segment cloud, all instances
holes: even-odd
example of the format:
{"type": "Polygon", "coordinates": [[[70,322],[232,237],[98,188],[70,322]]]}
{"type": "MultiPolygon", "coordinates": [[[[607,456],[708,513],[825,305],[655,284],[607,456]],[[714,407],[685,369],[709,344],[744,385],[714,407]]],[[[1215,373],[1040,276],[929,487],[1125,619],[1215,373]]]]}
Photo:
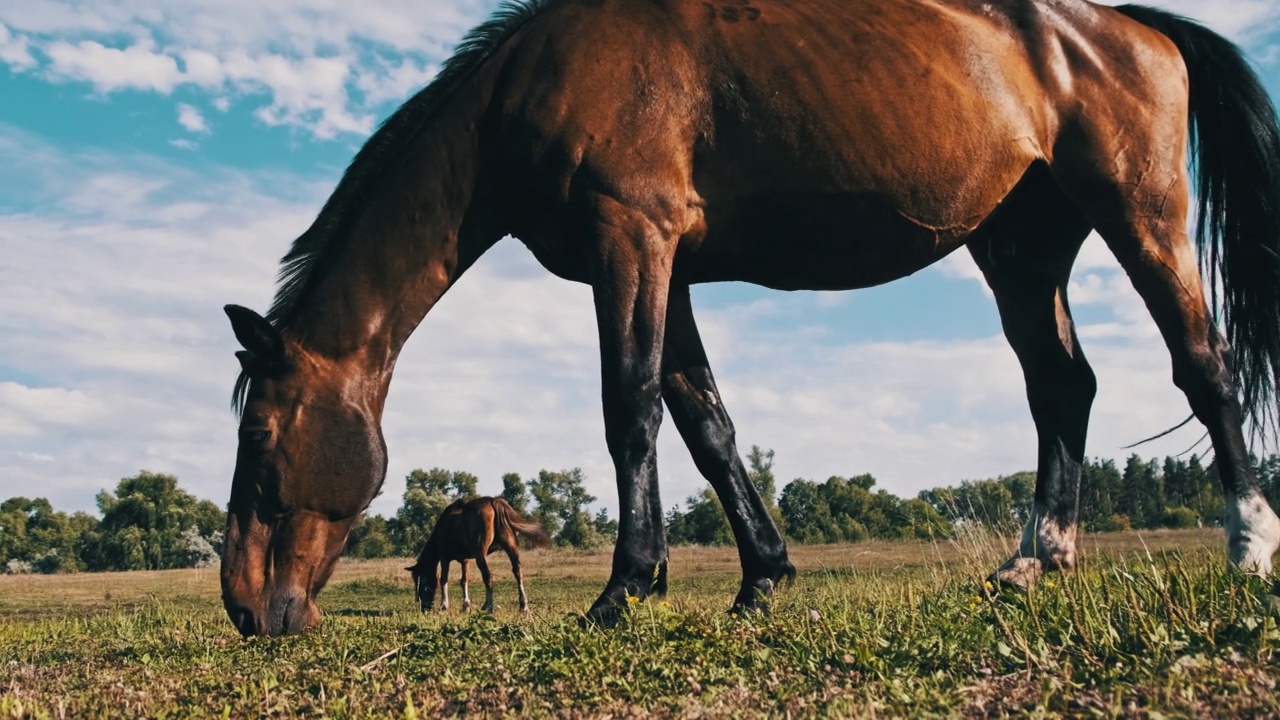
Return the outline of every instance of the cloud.
{"type": "Polygon", "coordinates": [[[60,83],[86,83],[102,94],[135,89],[168,95],[181,87],[219,93],[224,112],[234,100],[253,103],[255,116],[266,125],[303,127],[322,140],[344,134],[368,135],[383,102],[403,100],[429,81],[465,30],[479,23],[497,4],[497,0],[441,0],[429,3],[380,2],[332,5],[321,10],[306,0],[271,2],[197,0],[177,6],[162,0],[107,0],[90,4],[0,3],[0,58],[16,70],[39,67],[45,77],[60,83]]]}
{"type": "Polygon", "coordinates": [[[140,43],[121,49],[106,46],[96,41],[87,40],[75,44],[59,41],[50,44],[43,49],[51,62],[48,73],[55,78],[73,78],[89,82],[96,90],[106,93],[126,89],[147,90],[169,94],[181,80],[182,75],[175,60],[170,56],[156,52],[148,44],[140,43]]]}
{"type": "Polygon", "coordinates": [[[0,62],[5,64],[16,70],[20,71],[34,66],[38,63],[30,53],[28,40],[25,36],[11,34],[9,30],[4,24],[0,22],[0,62]]]}
{"type": "Polygon", "coordinates": [[[210,130],[205,119],[198,109],[190,105],[183,103],[179,103],[177,107],[178,113],[178,123],[187,130],[192,133],[207,134],[210,130]]]}

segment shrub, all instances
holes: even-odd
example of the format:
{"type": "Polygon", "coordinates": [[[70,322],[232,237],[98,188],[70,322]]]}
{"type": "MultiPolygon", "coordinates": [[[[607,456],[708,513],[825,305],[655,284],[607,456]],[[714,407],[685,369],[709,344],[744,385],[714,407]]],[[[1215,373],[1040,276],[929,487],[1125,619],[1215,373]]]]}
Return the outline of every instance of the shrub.
{"type": "Polygon", "coordinates": [[[1164,527],[1175,529],[1192,528],[1196,527],[1200,525],[1200,515],[1196,511],[1186,507],[1174,507],[1166,510],[1162,519],[1162,523],[1164,527]]]}
{"type": "Polygon", "coordinates": [[[1127,531],[1131,529],[1131,523],[1128,516],[1119,514],[1113,514],[1096,522],[1089,529],[1094,532],[1116,532],[1127,531]]]}

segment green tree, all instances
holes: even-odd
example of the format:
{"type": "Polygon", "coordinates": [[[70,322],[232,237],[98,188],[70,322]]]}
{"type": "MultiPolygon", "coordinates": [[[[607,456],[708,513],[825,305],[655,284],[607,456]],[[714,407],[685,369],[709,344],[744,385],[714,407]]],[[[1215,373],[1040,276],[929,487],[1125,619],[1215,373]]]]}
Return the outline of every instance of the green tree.
{"type": "Polygon", "coordinates": [[[365,514],[358,519],[350,532],[344,552],[345,556],[366,559],[384,558],[394,556],[397,548],[391,537],[388,526],[388,520],[380,515],[371,515],[365,514]]]}
{"type": "Polygon", "coordinates": [[[1086,459],[1082,469],[1082,474],[1079,506],[1080,510],[1080,520],[1087,528],[1100,531],[1106,528],[1117,528],[1127,525],[1127,517],[1120,521],[1117,510],[1122,476],[1112,459],[1100,461],[1086,459]]]}
{"type": "Polygon", "coordinates": [[[213,502],[198,499],[178,487],[177,478],[173,475],[142,471],[138,475],[120,480],[114,493],[105,491],[98,494],[97,503],[102,514],[96,545],[88,559],[91,570],[151,570],[188,567],[192,561],[186,536],[188,530],[193,530],[214,548],[221,544],[221,530],[225,522],[225,515],[213,502]]]}
{"type": "Polygon", "coordinates": [[[527,513],[529,502],[529,495],[525,484],[520,475],[516,473],[507,473],[502,476],[503,488],[501,496],[518,512],[522,514],[527,513]]]}
{"type": "Polygon", "coordinates": [[[784,488],[779,502],[787,533],[794,541],[804,544],[813,544],[833,542],[832,529],[834,525],[829,504],[821,486],[811,481],[803,479],[795,479],[784,488]]]}
{"type": "Polygon", "coordinates": [[[619,525],[618,521],[610,517],[606,509],[601,508],[597,513],[592,522],[594,529],[602,541],[607,542],[612,542],[616,540],[619,532],[619,525]]]}
{"type": "Polygon", "coordinates": [[[1163,518],[1162,493],[1159,486],[1159,480],[1154,464],[1143,460],[1139,455],[1133,454],[1127,459],[1124,471],[1120,509],[1123,514],[1128,515],[1134,528],[1146,528],[1158,526],[1163,518]]]}
{"type": "Polygon", "coordinates": [[[22,497],[13,497],[0,504],[0,568],[7,566],[11,560],[22,566],[30,566],[37,572],[49,573],[84,569],[83,557],[87,538],[91,539],[97,528],[97,519],[81,511],[71,515],[55,510],[46,498],[29,499],[22,497]]]}
{"type": "Polygon", "coordinates": [[[674,507],[668,514],[666,519],[668,542],[673,545],[698,545],[705,546],[732,545],[734,541],[731,528],[718,498],[712,489],[708,487],[686,499],[686,509],[683,513],[674,507]]]}
{"type": "Polygon", "coordinates": [[[415,469],[406,476],[406,486],[401,505],[394,518],[388,521],[388,533],[397,554],[404,556],[416,556],[434,528],[443,510],[454,500],[476,496],[477,477],[464,471],[452,471],[437,467],[429,470],[415,469]]]}
{"type": "Polygon", "coordinates": [[[601,543],[601,539],[595,529],[592,518],[585,507],[597,499],[585,490],[585,478],[580,468],[556,472],[541,470],[537,477],[528,483],[528,488],[537,504],[531,515],[559,545],[577,547],[595,547],[601,543]]]}

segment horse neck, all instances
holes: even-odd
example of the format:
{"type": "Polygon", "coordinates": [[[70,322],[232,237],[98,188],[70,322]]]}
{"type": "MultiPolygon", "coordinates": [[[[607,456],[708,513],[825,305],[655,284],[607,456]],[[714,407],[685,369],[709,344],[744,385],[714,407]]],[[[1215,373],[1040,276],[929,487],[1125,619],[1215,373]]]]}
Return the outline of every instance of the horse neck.
{"type": "Polygon", "coordinates": [[[495,206],[485,189],[476,129],[488,94],[470,86],[437,112],[402,153],[390,158],[349,218],[337,218],[333,225],[348,229],[332,241],[333,254],[311,282],[282,331],[309,353],[352,365],[353,370],[381,385],[383,395],[399,351],[418,324],[466,269],[504,235],[495,206]]]}

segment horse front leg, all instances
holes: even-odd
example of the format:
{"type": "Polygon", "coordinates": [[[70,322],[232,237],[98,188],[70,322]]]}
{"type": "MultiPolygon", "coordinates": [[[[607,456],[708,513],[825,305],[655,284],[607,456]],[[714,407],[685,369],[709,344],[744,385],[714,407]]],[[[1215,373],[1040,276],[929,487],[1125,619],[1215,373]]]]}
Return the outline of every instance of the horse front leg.
{"type": "Polygon", "coordinates": [[[441,561],[440,566],[440,583],[441,603],[440,608],[441,612],[445,612],[449,610],[449,596],[448,579],[449,575],[450,561],[446,559],[441,561]]]}
{"type": "Polygon", "coordinates": [[[614,623],[629,597],[645,598],[654,587],[659,566],[667,561],[667,548],[657,473],[656,440],[663,413],[660,374],[667,299],[677,238],[664,236],[657,224],[641,213],[604,199],[595,231],[598,242],[592,280],[601,346],[602,397],[607,445],[615,466],[620,508],[619,530],[609,583],[588,612],[589,620],[606,625],[614,623]]]}
{"type": "Polygon", "coordinates": [[[463,607],[465,611],[470,611],[472,607],[472,603],[469,594],[468,562],[465,558],[460,561],[460,579],[463,597],[463,607]]]}
{"type": "Polygon", "coordinates": [[[735,429],[717,389],[693,314],[688,286],[673,287],[669,296],[663,353],[662,384],[663,397],[674,421],[699,470],[716,492],[726,513],[738,548],[743,574],[742,584],[732,607],[733,612],[764,610],[776,586],[783,578],[794,579],[795,569],[788,559],[786,544],[757,489],[750,479],[737,450],[735,429]]]}

